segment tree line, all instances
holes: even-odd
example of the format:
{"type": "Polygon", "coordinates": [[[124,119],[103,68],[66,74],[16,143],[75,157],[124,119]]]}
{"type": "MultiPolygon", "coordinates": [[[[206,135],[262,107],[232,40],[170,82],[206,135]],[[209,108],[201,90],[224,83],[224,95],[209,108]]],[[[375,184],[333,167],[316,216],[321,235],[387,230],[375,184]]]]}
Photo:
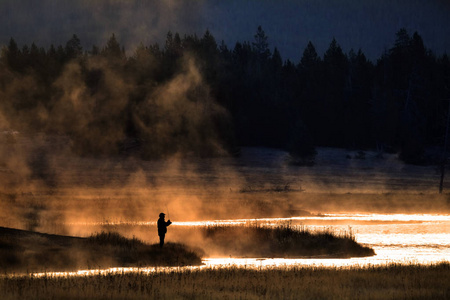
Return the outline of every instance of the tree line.
{"type": "Polygon", "coordinates": [[[72,138],[74,150],[81,154],[110,155],[137,148],[141,156],[148,159],[179,153],[207,156],[234,153],[241,146],[265,146],[285,149],[300,159],[313,159],[316,146],[339,147],[397,152],[406,163],[425,163],[425,149],[430,146],[443,146],[449,108],[450,63],[447,54],[437,55],[427,48],[418,32],[411,35],[403,28],[396,33],[394,45],[373,62],[366,58],[362,50],[344,52],[334,38],[322,57],[318,54],[313,43],[309,42],[303,51],[300,61],[283,60],[278,49],[270,47],[268,38],[263,29],[259,26],[252,41],[237,42],[231,49],[223,41],[219,44],[208,29],[201,37],[169,32],[164,44],[139,45],[129,56],[113,34],[103,47],[94,46],[89,50],[84,50],[78,37],[74,34],[67,44],[45,49],[34,44],[19,47],[13,38],[2,50],[0,58],[0,106],[4,118],[17,130],[66,134],[72,138]]]}

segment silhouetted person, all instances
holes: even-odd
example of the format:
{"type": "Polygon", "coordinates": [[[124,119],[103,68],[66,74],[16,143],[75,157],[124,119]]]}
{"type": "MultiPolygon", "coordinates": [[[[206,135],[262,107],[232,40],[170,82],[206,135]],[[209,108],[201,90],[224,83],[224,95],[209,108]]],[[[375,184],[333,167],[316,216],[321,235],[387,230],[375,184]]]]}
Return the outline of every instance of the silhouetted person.
{"type": "Polygon", "coordinates": [[[170,220],[170,218],[166,223],[165,218],[165,214],[160,212],[158,222],[157,220],[158,233],[160,240],[160,247],[162,248],[164,244],[165,235],[167,232],[167,226],[168,226],[173,223],[170,220]]]}

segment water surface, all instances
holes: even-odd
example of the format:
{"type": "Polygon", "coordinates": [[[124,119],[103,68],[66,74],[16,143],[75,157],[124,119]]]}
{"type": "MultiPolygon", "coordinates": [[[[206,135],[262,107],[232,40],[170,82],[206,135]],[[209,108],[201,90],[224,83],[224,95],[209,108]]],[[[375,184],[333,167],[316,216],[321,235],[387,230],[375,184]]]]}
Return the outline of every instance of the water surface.
{"type": "MultiPolygon", "coordinates": [[[[282,219],[259,219],[258,222],[275,224],[285,221],[292,221],[293,226],[304,226],[312,230],[330,230],[344,233],[350,231],[354,234],[357,242],[372,247],[377,255],[371,257],[340,259],[315,258],[307,259],[254,258],[211,258],[205,259],[205,264],[210,266],[227,265],[262,267],[285,266],[324,266],[335,267],[358,266],[381,265],[393,263],[404,264],[429,264],[450,261],[450,215],[426,214],[326,214],[319,216],[286,218],[282,219]]],[[[228,222],[248,222],[252,220],[232,220],[228,222]]]]}
{"type": "MultiPolygon", "coordinates": [[[[188,222],[174,222],[172,226],[188,227],[195,226],[220,225],[248,225],[257,224],[265,226],[288,224],[294,227],[317,231],[329,230],[337,234],[346,235],[350,233],[354,235],[357,242],[375,249],[376,256],[352,258],[308,258],[296,259],[251,257],[247,258],[225,257],[208,257],[203,260],[204,266],[187,268],[203,268],[207,267],[216,268],[238,267],[258,269],[280,267],[361,267],[383,265],[394,263],[399,264],[419,264],[426,265],[450,261],[450,214],[406,214],[336,213],[286,218],[240,219],[219,220],[188,222]]],[[[103,270],[95,270],[83,271],[72,273],[82,275],[99,272],[152,272],[166,270],[180,270],[180,268],[155,268],[114,268],[103,270]]],[[[118,226],[124,225],[145,226],[152,226],[154,222],[122,222],[111,225],[118,226]]]]}

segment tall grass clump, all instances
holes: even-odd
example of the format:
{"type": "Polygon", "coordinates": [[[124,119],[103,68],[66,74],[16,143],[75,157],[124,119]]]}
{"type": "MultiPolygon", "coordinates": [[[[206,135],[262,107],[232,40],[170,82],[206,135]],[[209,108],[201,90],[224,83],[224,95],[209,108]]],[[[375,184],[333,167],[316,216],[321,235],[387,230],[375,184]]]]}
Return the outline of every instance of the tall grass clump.
{"type": "Polygon", "coordinates": [[[204,238],[210,241],[209,245],[213,248],[212,252],[228,251],[228,255],[236,256],[259,257],[288,257],[292,258],[299,257],[357,257],[370,256],[375,254],[373,249],[363,246],[357,243],[352,232],[342,233],[338,233],[334,232],[329,229],[322,231],[310,231],[304,226],[296,228],[289,223],[272,226],[253,223],[245,226],[241,225],[216,225],[208,226],[203,229],[204,238]]]}

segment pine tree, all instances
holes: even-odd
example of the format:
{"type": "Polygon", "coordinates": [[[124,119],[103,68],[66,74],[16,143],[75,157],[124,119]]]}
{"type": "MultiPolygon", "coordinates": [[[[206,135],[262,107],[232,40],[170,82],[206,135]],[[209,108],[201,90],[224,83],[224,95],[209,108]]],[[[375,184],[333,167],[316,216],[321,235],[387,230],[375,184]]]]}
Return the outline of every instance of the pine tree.
{"type": "Polygon", "coordinates": [[[303,71],[311,71],[312,69],[317,67],[321,60],[317,53],[315,48],[311,41],[309,41],[303,53],[299,66],[302,70],[303,71]]]}
{"type": "Polygon", "coordinates": [[[252,42],[252,44],[253,50],[261,61],[265,61],[270,57],[271,53],[269,49],[268,38],[265,33],[261,26],[258,26],[256,34],[254,36],[254,42],[252,42]]]}
{"type": "Polygon", "coordinates": [[[346,85],[348,62],[346,56],[337,42],[333,37],[333,39],[324,55],[323,61],[324,73],[322,85],[326,93],[322,99],[323,100],[322,112],[323,122],[319,124],[322,138],[324,138],[323,142],[330,146],[335,146],[339,147],[344,146],[345,142],[344,130],[344,121],[347,116],[345,114],[345,103],[346,99],[344,93],[346,85]]]}
{"type": "Polygon", "coordinates": [[[101,54],[111,60],[121,60],[125,59],[125,54],[116,38],[114,32],[107,42],[106,46],[103,48],[101,54]]]}
{"type": "Polygon", "coordinates": [[[65,48],[65,51],[67,60],[70,60],[78,57],[82,55],[82,49],[81,42],[77,35],[75,34],[74,33],[71,39],[67,41],[65,48]]]}
{"type": "Polygon", "coordinates": [[[7,66],[8,66],[10,70],[20,72],[24,71],[23,70],[23,65],[22,56],[17,44],[13,38],[10,38],[10,40],[7,48],[6,57],[7,66]]]}

